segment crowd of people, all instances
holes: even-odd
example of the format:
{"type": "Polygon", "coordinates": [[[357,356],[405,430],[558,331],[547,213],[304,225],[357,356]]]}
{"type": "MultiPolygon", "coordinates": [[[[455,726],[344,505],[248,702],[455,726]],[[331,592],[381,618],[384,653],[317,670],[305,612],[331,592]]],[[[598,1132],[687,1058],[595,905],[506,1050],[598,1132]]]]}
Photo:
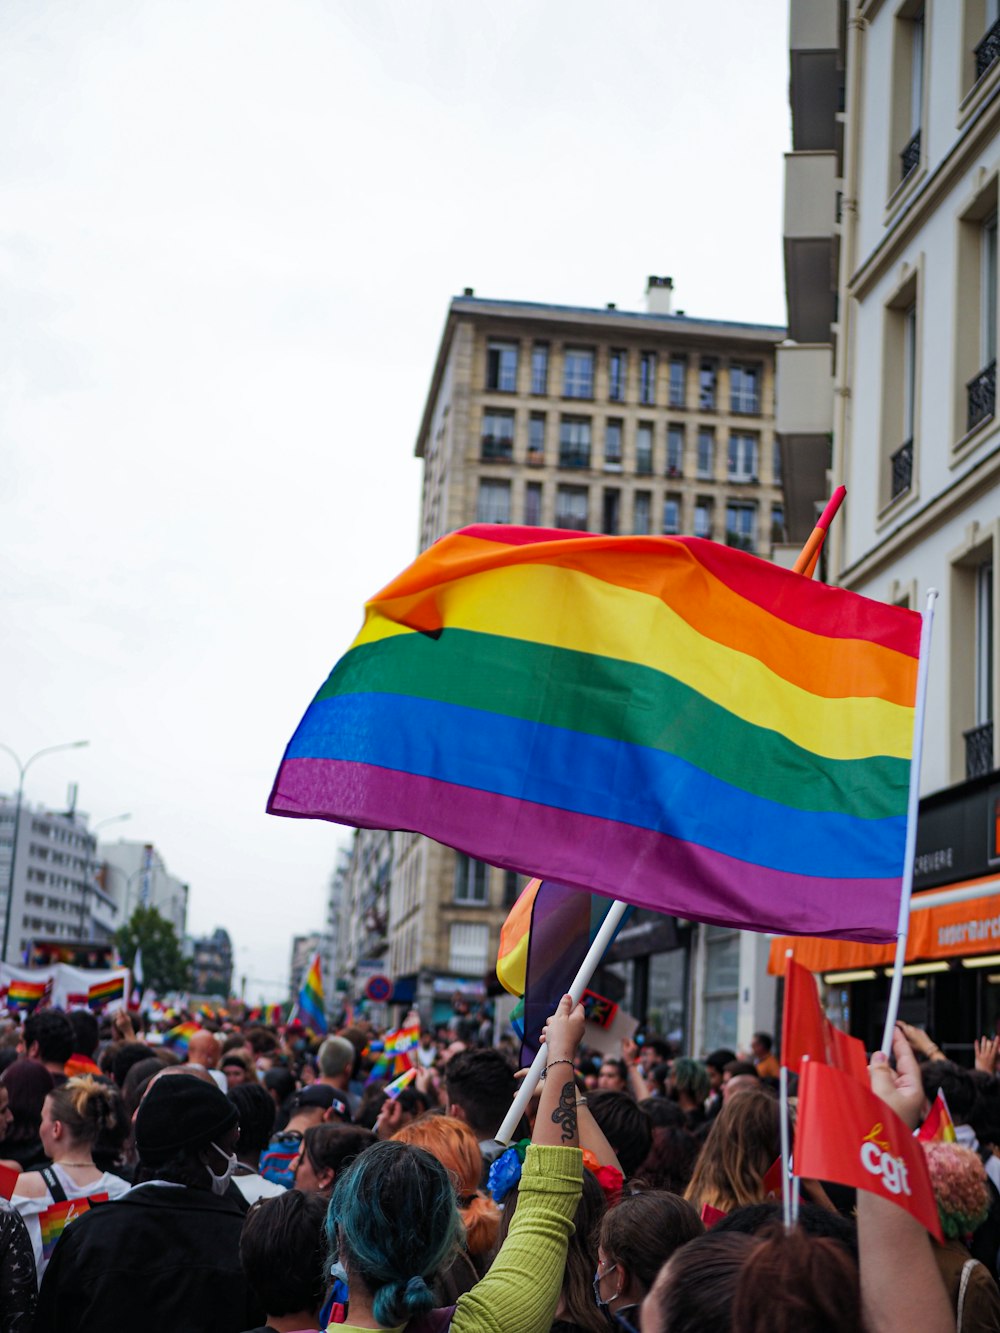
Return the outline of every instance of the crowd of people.
{"type": "Polygon", "coordinates": [[[948,1061],[927,1033],[899,1024],[891,1061],[872,1056],[871,1088],[913,1129],[941,1090],[950,1108],[958,1141],[925,1145],[944,1241],[938,1243],[906,1212],[878,1194],[804,1180],[798,1221],[787,1227],[782,1218],[777,1058],[767,1033],[756,1034],[751,1052],[716,1051],[699,1060],[675,1053],[663,1041],[626,1042],[618,1059],[587,1050],[584,1012],[565,997],[546,1026],[546,1072],[510,1145],[495,1139],[519,1086],[511,1048],[490,1046],[487,1030],[423,1032],[407,1057],[415,1071],[401,1091],[379,1073],[380,1033],[356,1023],[320,1040],[297,1024],[282,1028],[228,1018],[188,1033],[184,1053],[122,1012],[102,1021],[86,1010],[42,1009],[0,1031],[0,1177],[11,1200],[0,1208],[0,1333],[74,1333],[136,1327],[155,1333],[305,1333],[334,1327],[432,1333],[599,1333],[617,1328],[640,1333],[824,1333],[828,1330],[1000,1331],[1000,1040],[977,1042],[975,1070],[948,1061]]]}

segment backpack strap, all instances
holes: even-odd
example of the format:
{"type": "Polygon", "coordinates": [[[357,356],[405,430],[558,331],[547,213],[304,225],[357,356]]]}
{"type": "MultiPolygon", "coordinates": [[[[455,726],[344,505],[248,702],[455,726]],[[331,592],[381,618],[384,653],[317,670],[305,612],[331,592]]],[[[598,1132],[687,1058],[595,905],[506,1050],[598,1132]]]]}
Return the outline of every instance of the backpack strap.
{"type": "Polygon", "coordinates": [[[67,1201],[67,1197],[51,1165],[39,1169],[39,1171],[55,1203],[63,1203],[67,1201]]]}
{"type": "Polygon", "coordinates": [[[970,1258],[964,1265],[962,1270],[957,1305],[957,1315],[956,1330],[960,1333],[963,1327],[964,1307],[969,1280],[978,1261],[970,1258]]]}

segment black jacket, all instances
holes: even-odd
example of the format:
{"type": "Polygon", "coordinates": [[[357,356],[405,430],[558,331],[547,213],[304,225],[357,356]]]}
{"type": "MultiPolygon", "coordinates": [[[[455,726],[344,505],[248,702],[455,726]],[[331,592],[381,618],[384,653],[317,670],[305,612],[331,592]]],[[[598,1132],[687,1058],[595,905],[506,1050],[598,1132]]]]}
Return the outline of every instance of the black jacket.
{"type": "Polygon", "coordinates": [[[244,1212],[229,1199],[191,1188],[151,1184],[139,1187],[115,1201],[94,1207],[67,1227],[56,1246],[41,1284],[34,1333],[106,1333],[110,1330],[140,1328],[147,1333],[236,1333],[264,1322],[264,1313],[247,1286],[237,1254],[244,1212]]]}

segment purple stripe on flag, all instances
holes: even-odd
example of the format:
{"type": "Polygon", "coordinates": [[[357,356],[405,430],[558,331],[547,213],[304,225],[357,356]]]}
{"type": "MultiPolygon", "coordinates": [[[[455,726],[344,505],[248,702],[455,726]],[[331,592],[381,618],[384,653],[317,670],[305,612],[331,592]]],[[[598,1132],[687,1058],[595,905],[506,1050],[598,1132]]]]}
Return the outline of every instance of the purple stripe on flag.
{"type": "Polygon", "coordinates": [[[288,816],[331,818],[361,827],[406,829],[419,832],[493,865],[569,884],[655,910],[708,923],[785,934],[824,935],[867,942],[886,942],[895,939],[899,896],[899,878],[836,879],[766,869],[653,831],[346,760],[286,759],[280,769],[267,809],[288,816]]]}

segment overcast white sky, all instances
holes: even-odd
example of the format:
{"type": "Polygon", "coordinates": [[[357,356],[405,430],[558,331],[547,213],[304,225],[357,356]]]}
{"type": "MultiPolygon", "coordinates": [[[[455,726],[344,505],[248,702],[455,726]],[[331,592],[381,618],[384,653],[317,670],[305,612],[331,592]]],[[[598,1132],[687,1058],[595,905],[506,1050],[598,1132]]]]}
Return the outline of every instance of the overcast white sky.
{"type": "MultiPolygon", "coordinates": [[[[321,927],[328,878],[346,831],[333,825],[266,817],[263,808],[281,752],[314,692],[358,630],[363,602],[415,554],[420,473],[412,449],[448,300],[468,284],[483,296],[640,308],[647,273],[672,274],[677,305],[693,315],[784,322],[781,252],[782,154],[788,146],[786,0],[626,0],[616,5],[585,0],[269,0],[2,0],[0,29],[0,739],[25,757],[44,746],[87,737],[90,748],[43,758],[28,774],[27,799],[59,807],[72,780],[93,821],[129,810],[133,819],[107,835],[154,841],[172,872],[191,883],[191,929],[229,928],[250,998],[282,998],[292,934],[321,927]]],[[[0,791],[15,789],[16,769],[0,752],[0,791]]]]}

